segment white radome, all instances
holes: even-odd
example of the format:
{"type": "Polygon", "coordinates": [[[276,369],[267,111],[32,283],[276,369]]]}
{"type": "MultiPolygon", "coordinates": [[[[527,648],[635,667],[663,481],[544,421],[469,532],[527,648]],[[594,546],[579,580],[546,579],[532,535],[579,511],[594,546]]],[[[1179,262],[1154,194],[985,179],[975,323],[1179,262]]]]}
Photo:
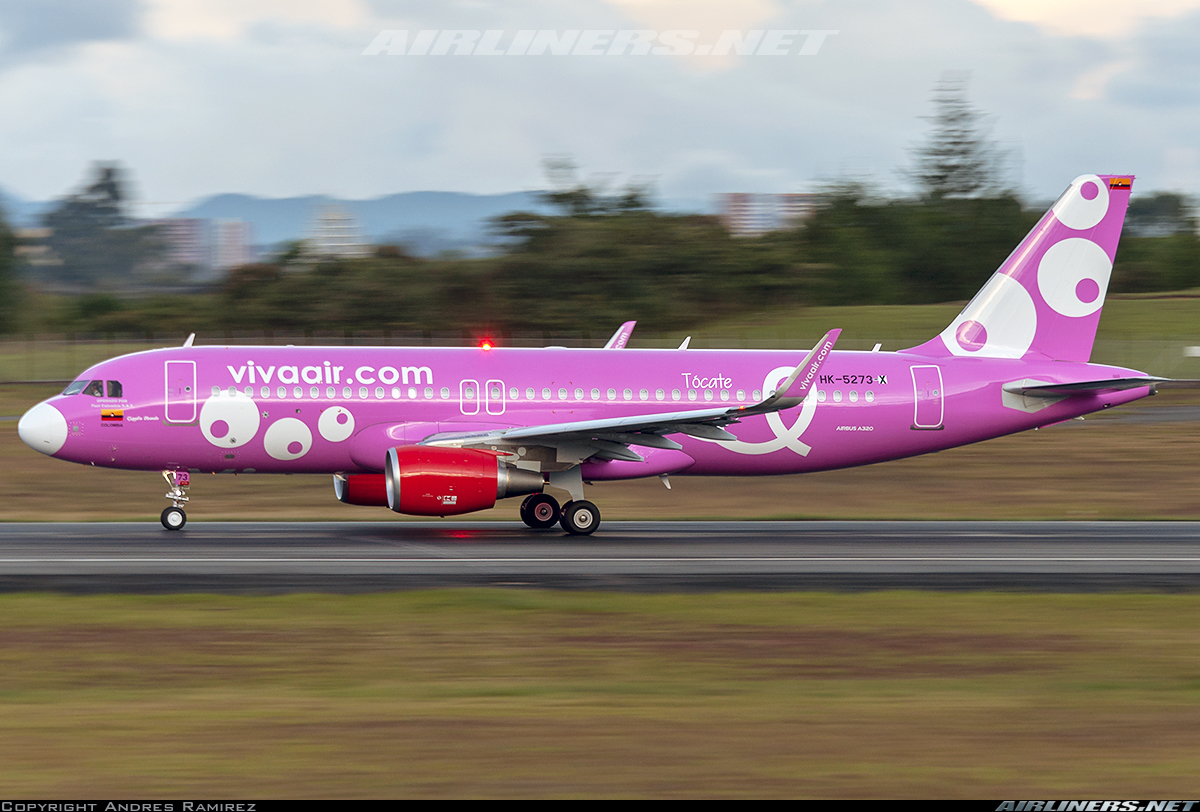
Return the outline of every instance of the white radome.
{"type": "Polygon", "coordinates": [[[25,413],[20,419],[18,425],[18,434],[22,441],[35,450],[47,455],[52,455],[59,451],[65,443],[68,435],[68,426],[65,418],[59,410],[48,403],[43,402],[38,404],[25,413]]]}

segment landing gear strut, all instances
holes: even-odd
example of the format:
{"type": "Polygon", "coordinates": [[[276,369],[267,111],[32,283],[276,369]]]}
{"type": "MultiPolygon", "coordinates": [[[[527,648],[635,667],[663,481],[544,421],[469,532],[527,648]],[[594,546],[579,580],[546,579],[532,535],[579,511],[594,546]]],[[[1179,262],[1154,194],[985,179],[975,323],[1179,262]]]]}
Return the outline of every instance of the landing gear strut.
{"type": "Polygon", "coordinates": [[[551,527],[560,520],[560,506],[554,497],[544,493],[537,493],[526,497],[520,508],[520,515],[523,522],[528,526],[534,529],[545,529],[551,527]]]}
{"type": "Polygon", "coordinates": [[[183,507],[189,500],[184,489],[190,486],[190,476],[188,471],[179,471],[167,470],[161,472],[169,487],[169,491],[165,494],[166,498],[172,501],[172,506],[163,510],[160,519],[165,529],[174,531],[182,529],[186,523],[187,519],[183,507]]]}

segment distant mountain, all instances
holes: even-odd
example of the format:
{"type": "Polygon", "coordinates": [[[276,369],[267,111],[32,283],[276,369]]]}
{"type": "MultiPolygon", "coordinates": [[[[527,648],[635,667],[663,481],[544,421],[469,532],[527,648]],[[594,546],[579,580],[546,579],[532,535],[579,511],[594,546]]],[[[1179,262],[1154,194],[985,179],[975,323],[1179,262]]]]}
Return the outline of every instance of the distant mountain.
{"type": "Polygon", "coordinates": [[[241,220],[252,223],[254,243],[265,246],[303,238],[312,231],[314,221],[322,206],[334,205],[355,216],[364,238],[373,243],[397,242],[409,244],[420,253],[432,253],[448,249],[472,250],[489,243],[488,218],[519,210],[546,211],[537,193],[523,192],[492,195],[478,195],[450,192],[409,192],[369,200],[347,200],[318,195],[291,198],[273,199],[240,194],[223,194],[211,197],[175,213],[174,217],[241,220]]]}
{"type": "MultiPolygon", "coordinates": [[[[518,192],[490,195],[429,191],[401,193],[368,200],[348,200],[320,195],[286,198],[268,198],[232,193],[211,196],[174,213],[171,217],[246,221],[252,225],[254,244],[268,250],[286,241],[309,237],[321,206],[334,205],[352,214],[368,243],[401,243],[418,254],[429,255],[452,249],[474,253],[493,243],[487,220],[514,211],[550,212],[537,192],[518,192]]],[[[41,215],[57,201],[27,201],[0,188],[0,206],[8,223],[21,227],[37,225],[41,215]]],[[[711,206],[706,201],[691,199],[656,200],[662,210],[709,213],[711,206]]]]}
{"type": "Polygon", "coordinates": [[[29,227],[37,225],[41,214],[50,207],[53,203],[29,201],[0,188],[0,209],[6,222],[15,227],[29,227]]]}

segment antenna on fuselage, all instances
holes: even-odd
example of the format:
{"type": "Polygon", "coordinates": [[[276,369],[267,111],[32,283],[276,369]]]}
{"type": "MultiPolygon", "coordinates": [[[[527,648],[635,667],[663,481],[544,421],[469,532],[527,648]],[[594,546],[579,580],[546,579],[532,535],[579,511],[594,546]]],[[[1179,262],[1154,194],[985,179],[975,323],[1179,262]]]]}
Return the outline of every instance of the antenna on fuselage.
{"type": "Polygon", "coordinates": [[[691,336],[687,336],[681,344],[678,349],[681,350],[687,350],[690,343],[691,336]]]}
{"type": "Polygon", "coordinates": [[[186,348],[193,346],[194,339],[196,338],[196,334],[194,332],[189,334],[188,338],[185,341],[182,346],[186,348]]]}

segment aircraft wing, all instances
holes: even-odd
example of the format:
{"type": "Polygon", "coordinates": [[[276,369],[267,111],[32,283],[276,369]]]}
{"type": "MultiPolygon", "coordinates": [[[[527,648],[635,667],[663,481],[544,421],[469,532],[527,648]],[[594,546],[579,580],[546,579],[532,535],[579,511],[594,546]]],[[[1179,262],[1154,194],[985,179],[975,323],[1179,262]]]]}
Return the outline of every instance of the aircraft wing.
{"type": "Polygon", "coordinates": [[[1057,397],[1098,393],[1108,391],[1121,391],[1148,386],[1155,388],[1200,388],[1200,380],[1190,379],[1172,379],[1149,376],[1101,379],[1086,381],[1053,383],[1028,379],[1008,383],[1003,386],[1003,390],[1012,394],[1048,397],[1057,397]]]}
{"type": "Polygon", "coordinates": [[[607,418],[474,432],[446,432],[435,434],[422,440],[422,444],[468,447],[541,446],[557,449],[557,462],[581,461],[590,458],[642,461],[642,457],[630,449],[630,445],[677,450],[683,447],[664,435],[677,433],[713,440],[737,440],[724,427],[739,422],[742,418],[779,411],[799,405],[818,378],[818,372],[830,353],[841,331],[833,329],[820,340],[775,392],[769,393],[760,403],[739,407],[720,407],[607,418]]]}

